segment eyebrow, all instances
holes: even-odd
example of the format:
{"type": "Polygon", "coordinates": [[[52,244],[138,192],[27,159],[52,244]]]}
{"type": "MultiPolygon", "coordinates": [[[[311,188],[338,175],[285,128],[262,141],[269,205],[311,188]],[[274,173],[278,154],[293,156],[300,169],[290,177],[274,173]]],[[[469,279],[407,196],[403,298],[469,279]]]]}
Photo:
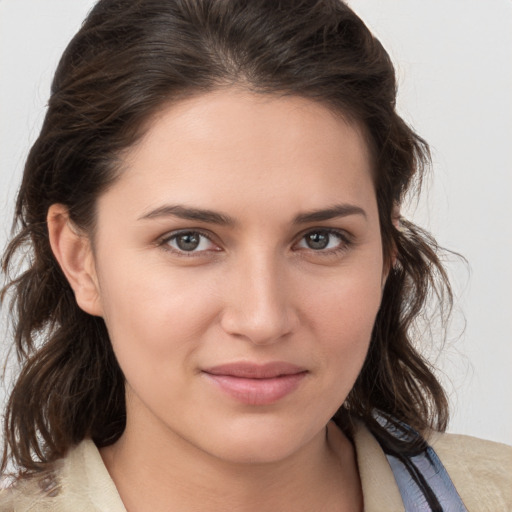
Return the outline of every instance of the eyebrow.
{"type": "Polygon", "coordinates": [[[227,226],[234,226],[236,223],[233,218],[221,213],[210,210],[183,206],[181,205],[166,205],[155,209],[140,217],[138,220],[144,220],[172,216],[188,220],[192,220],[227,226]]]}
{"type": "MultiPolygon", "coordinates": [[[[187,220],[191,220],[231,227],[235,226],[237,223],[234,218],[216,211],[205,209],[189,207],[181,205],[164,205],[153,210],[141,216],[138,220],[144,220],[172,216],[187,220]]],[[[323,209],[313,210],[296,215],[293,220],[293,224],[303,224],[315,222],[319,222],[341,217],[352,215],[361,215],[367,219],[367,213],[359,206],[348,204],[340,204],[323,209]]]]}
{"type": "Polygon", "coordinates": [[[358,206],[350,204],[339,204],[328,208],[309,211],[297,215],[294,219],[294,224],[302,224],[315,222],[319,222],[341,217],[345,217],[351,215],[362,215],[366,220],[367,216],[365,210],[358,206]]]}

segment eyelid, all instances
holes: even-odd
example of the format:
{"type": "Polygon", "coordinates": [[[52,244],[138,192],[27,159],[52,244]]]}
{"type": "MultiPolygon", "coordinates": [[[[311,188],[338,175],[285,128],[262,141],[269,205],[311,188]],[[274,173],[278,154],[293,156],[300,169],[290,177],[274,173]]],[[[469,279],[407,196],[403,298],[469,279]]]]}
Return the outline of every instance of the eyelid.
{"type": "Polygon", "coordinates": [[[310,233],[318,233],[318,232],[330,234],[340,238],[341,242],[340,246],[333,249],[316,250],[309,248],[299,248],[299,250],[309,251],[321,255],[327,255],[345,251],[354,244],[354,237],[349,233],[346,230],[329,227],[313,227],[303,231],[298,235],[297,240],[292,246],[296,246],[310,233]]]}
{"type": "Polygon", "coordinates": [[[214,240],[214,236],[210,233],[200,228],[184,228],[171,231],[159,237],[156,242],[156,245],[160,247],[164,250],[180,256],[191,257],[197,257],[209,252],[218,252],[222,250],[219,243],[214,240]],[[216,246],[216,249],[212,249],[197,251],[185,251],[176,249],[170,246],[169,242],[180,235],[188,233],[195,233],[207,239],[216,246]]]}

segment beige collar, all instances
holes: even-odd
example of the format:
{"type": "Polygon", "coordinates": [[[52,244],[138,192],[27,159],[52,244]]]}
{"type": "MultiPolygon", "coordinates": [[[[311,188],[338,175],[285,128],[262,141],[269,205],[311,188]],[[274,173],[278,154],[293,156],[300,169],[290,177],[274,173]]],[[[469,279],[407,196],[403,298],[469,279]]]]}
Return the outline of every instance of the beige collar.
{"type": "MultiPolygon", "coordinates": [[[[383,451],[378,442],[369,431],[362,422],[357,422],[353,438],[362,488],[365,512],[405,512],[403,502],[391,468],[383,451]]],[[[341,436],[341,430],[331,421],[328,425],[328,434],[330,439],[334,441],[333,445],[336,450],[336,437],[341,436]]]]}
{"type": "Polygon", "coordinates": [[[69,496],[82,496],[86,495],[91,504],[103,512],[127,512],[120,497],[116,487],[108,472],[97,447],[92,440],[85,440],[69,453],[66,458],[66,462],[63,472],[63,480],[68,483],[69,496]]]}

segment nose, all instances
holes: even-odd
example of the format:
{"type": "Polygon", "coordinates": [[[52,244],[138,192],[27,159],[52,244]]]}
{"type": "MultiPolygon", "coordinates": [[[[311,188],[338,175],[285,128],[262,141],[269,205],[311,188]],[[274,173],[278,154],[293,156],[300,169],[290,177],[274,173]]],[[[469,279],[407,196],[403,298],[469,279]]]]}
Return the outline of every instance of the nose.
{"type": "Polygon", "coordinates": [[[221,319],[221,324],[225,332],[237,337],[246,339],[254,344],[263,345],[274,343],[286,337],[296,330],[298,323],[298,315],[293,303],[293,299],[286,274],[283,268],[270,258],[261,255],[251,258],[247,258],[240,262],[236,269],[231,269],[225,288],[227,297],[221,319]]]}

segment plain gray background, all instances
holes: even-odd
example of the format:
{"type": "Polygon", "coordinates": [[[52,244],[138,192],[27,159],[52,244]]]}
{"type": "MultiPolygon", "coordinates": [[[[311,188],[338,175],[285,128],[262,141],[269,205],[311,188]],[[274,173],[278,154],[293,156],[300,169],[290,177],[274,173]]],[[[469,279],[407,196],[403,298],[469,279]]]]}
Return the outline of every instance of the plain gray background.
{"type": "MultiPolygon", "coordinates": [[[[357,11],[386,47],[396,64],[400,84],[399,107],[401,113],[433,147],[434,172],[427,184],[428,192],[419,204],[407,207],[407,215],[433,231],[440,244],[463,254],[469,260],[469,268],[455,262],[449,266],[458,302],[448,340],[441,355],[429,344],[423,349],[440,369],[440,375],[449,392],[452,405],[451,431],[469,434],[512,444],[511,375],[512,347],[512,65],[512,2],[508,0],[431,0],[352,0],[348,3],[357,11]]],[[[10,226],[13,204],[27,150],[36,137],[43,116],[51,79],[59,56],[94,2],[90,0],[0,0],[0,244],[4,246],[10,226]]],[[[0,329],[2,339],[6,338],[5,319],[0,329]]]]}

